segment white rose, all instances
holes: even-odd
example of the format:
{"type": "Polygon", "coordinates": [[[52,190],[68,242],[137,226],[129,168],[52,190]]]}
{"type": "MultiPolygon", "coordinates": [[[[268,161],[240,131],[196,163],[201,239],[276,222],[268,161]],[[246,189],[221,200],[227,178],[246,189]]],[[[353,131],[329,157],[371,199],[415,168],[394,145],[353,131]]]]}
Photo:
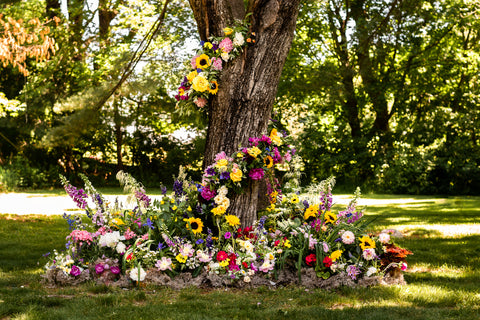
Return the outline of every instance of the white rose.
{"type": "Polygon", "coordinates": [[[377,269],[376,268],[372,266],[373,267],[369,267],[366,272],[366,276],[369,277],[374,274],[377,273],[377,269]]]}

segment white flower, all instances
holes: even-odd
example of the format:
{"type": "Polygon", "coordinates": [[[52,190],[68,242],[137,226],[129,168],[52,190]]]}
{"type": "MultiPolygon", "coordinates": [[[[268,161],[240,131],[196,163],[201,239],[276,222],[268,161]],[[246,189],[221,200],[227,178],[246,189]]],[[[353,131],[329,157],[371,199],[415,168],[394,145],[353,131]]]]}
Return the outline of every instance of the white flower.
{"type": "Polygon", "coordinates": [[[251,280],[252,279],[248,276],[245,276],[243,280],[244,282],[249,283],[251,280]]]}
{"type": "Polygon", "coordinates": [[[390,240],[390,235],[386,233],[380,233],[379,236],[379,241],[383,244],[387,244],[390,240]]]}
{"type": "Polygon", "coordinates": [[[130,278],[134,281],[142,281],[145,279],[146,275],[146,273],[142,267],[136,267],[131,270],[129,276],[130,274],[130,278]]]}
{"type": "Polygon", "coordinates": [[[116,247],[116,252],[120,254],[125,253],[126,249],[126,245],[124,243],[120,242],[119,241],[116,247]]]}
{"type": "Polygon", "coordinates": [[[236,46],[242,46],[245,42],[244,37],[241,33],[237,32],[235,35],[235,36],[233,40],[233,45],[236,46]]]}
{"type": "Polygon", "coordinates": [[[341,238],[343,243],[346,244],[352,244],[355,240],[355,236],[353,232],[349,231],[345,231],[342,235],[341,238]]]}
{"type": "Polygon", "coordinates": [[[103,247],[107,246],[111,248],[115,248],[117,244],[121,239],[121,237],[119,231],[115,231],[113,232],[107,233],[101,236],[99,240],[99,244],[102,248],[103,247]]]}
{"type": "Polygon", "coordinates": [[[207,253],[201,250],[198,250],[196,256],[200,262],[202,262],[206,263],[211,261],[212,259],[212,257],[207,253]]]}
{"type": "Polygon", "coordinates": [[[228,192],[228,188],[225,186],[221,186],[218,191],[218,194],[224,197],[226,196],[228,192]]]}
{"type": "Polygon", "coordinates": [[[372,266],[373,267],[369,267],[366,272],[366,276],[369,277],[374,274],[377,273],[377,269],[376,268],[372,266]]]}
{"type": "Polygon", "coordinates": [[[228,53],[226,52],[222,52],[221,54],[221,58],[226,62],[230,59],[230,57],[228,53]]]}

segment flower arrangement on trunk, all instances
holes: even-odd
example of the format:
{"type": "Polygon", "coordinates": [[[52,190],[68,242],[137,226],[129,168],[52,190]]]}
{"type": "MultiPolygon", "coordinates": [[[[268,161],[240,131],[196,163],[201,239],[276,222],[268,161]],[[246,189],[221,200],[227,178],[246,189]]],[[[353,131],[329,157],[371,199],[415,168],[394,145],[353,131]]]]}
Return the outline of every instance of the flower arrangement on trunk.
{"type": "Polygon", "coordinates": [[[215,95],[219,88],[218,82],[220,73],[227,62],[232,60],[240,54],[244,46],[255,43],[255,33],[251,33],[248,37],[248,27],[245,22],[232,27],[227,27],[223,29],[224,37],[212,37],[207,41],[200,41],[201,47],[188,63],[188,73],[184,76],[182,81],[175,96],[178,107],[194,106],[201,109],[205,108],[211,95],[215,95]]]}
{"type": "Polygon", "coordinates": [[[55,251],[46,266],[47,270],[57,270],[69,277],[102,278],[114,281],[124,275],[134,282],[144,281],[150,272],[161,272],[173,278],[181,273],[187,272],[195,276],[201,273],[216,274],[237,281],[249,282],[254,274],[274,278],[279,270],[288,268],[300,271],[306,268],[314,269],[318,277],[325,279],[342,272],[354,279],[381,274],[392,267],[406,268],[405,258],[410,252],[395,245],[388,233],[376,235],[365,232],[363,213],[356,208],[359,191],[345,210],[334,213],[331,192],[334,182],[332,177],[301,192],[287,183],[280,187],[279,178],[286,180],[301,162],[284,134],[272,129],[269,135],[249,139],[249,145],[230,155],[218,154],[213,165],[207,167],[200,183],[188,180],[182,169],[170,194],[164,189],[162,198],[154,200],[147,196],[141,184],[128,174],[121,172],[116,176],[127,190],[134,205],[133,209],[125,208],[117,202],[109,204],[84,175],[85,189],[77,189],[62,177],[65,189],[80,208],[85,210],[85,216],[65,215],[71,231],[67,238],[66,250],[59,252],[55,251]],[[267,180],[269,205],[252,226],[241,226],[239,217],[231,213],[230,200],[234,193],[240,193],[250,180],[267,180]]]}

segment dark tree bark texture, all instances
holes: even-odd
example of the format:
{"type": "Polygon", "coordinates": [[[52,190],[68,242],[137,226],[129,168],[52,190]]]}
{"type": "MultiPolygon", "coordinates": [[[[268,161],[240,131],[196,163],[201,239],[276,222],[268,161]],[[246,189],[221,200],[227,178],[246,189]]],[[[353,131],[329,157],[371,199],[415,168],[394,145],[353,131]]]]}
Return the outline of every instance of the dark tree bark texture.
{"type": "MultiPolygon", "coordinates": [[[[231,26],[235,20],[243,20],[246,13],[252,13],[249,18],[251,22],[250,31],[256,33],[256,43],[252,46],[245,47],[242,55],[227,63],[222,72],[219,83],[219,90],[209,103],[209,123],[204,161],[204,167],[213,163],[215,155],[223,150],[230,155],[241,146],[246,146],[249,137],[256,136],[266,133],[279,81],[284,64],[293,39],[299,7],[299,0],[284,1],[276,0],[261,0],[249,1],[246,9],[243,0],[189,0],[197,22],[199,34],[202,40],[207,40],[209,36],[222,36],[224,27],[231,26]]],[[[252,224],[255,219],[258,199],[258,183],[251,183],[243,194],[235,196],[229,194],[231,201],[229,212],[238,216],[243,226],[252,224]]]]}

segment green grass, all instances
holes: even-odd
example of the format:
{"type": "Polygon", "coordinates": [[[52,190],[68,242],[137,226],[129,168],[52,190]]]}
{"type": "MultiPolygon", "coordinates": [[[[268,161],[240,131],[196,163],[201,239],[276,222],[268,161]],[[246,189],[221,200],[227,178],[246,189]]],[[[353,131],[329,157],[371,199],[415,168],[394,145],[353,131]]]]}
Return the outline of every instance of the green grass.
{"type": "Polygon", "coordinates": [[[343,288],[331,291],[305,289],[292,287],[273,290],[262,288],[238,291],[233,289],[211,290],[189,288],[177,291],[153,286],[126,290],[104,286],[96,286],[90,283],[76,287],[50,288],[41,283],[42,267],[47,260],[41,255],[54,249],[61,249],[68,231],[62,217],[0,215],[0,319],[239,319],[475,319],[480,319],[480,234],[467,230],[480,220],[480,197],[459,197],[445,198],[401,196],[368,196],[377,199],[393,199],[396,203],[381,205],[369,205],[366,211],[368,218],[376,219],[371,224],[372,229],[399,228],[408,235],[398,243],[413,251],[414,255],[409,257],[409,271],[404,275],[408,285],[366,288],[343,288]]]}

